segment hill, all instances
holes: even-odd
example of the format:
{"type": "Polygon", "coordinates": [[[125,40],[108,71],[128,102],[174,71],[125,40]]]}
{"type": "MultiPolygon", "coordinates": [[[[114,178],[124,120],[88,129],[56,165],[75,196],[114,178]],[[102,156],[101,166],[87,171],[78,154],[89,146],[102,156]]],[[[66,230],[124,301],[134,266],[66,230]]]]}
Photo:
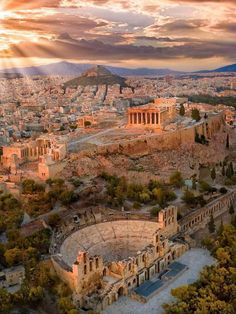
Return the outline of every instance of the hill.
{"type": "Polygon", "coordinates": [[[222,67],[219,68],[214,70],[214,72],[236,72],[236,64],[233,64],[229,65],[222,67]]]}
{"type": "Polygon", "coordinates": [[[127,87],[127,85],[124,78],[117,75],[111,73],[109,70],[102,66],[98,65],[89,69],[82,73],[80,77],[75,78],[69,81],[64,84],[65,87],[76,87],[80,85],[83,86],[107,85],[111,85],[118,84],[122,87],[127,87]]]}

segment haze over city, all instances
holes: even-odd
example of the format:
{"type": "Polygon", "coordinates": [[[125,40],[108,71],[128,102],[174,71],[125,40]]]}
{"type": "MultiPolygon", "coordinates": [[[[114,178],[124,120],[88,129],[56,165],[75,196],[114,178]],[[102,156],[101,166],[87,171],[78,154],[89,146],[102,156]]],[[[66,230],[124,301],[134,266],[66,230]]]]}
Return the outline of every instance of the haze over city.
{"type": "Polygon", "coordinates": [[[235,1],[204,0],[200,1],[188,0],[164,0],[156,1],[132,0],[128,1],[118,0],[114,1],[106,0],[36,0],[32,1],[16,0],[2,0],[0,4],[0,46],[1,68],[6,67],[45,64],[56,62],[62,59],[80,63],[85,62],[130,67],[140,67],[171,68],[175,70],[188,71],[207,69],[212,69],[235,62],[236,36],[236,5],[235,1]]]}

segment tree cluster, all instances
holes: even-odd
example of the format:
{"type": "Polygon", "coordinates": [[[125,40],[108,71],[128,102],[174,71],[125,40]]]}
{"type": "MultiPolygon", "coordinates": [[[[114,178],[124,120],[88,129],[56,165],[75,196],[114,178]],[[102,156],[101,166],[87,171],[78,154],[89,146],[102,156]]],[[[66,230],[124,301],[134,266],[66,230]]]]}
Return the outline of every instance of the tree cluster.
{"type": "Polygon", "coordinates": [[[194,108],[193,110],[192,108],[191,115],[192,119],[196,121],[197,122],[201,120],[201,118],[200,113],[198,109],[194,108]]]}
{"type": "Polygon", "coordinates": [[[0,233],[6,231],[11,228],[15,228],[19,227],[23,219],[23,212],[21,204],[13,195],[9,194],[2,194],[0,197],[0,233]]]}
{"type": "Polygon", "coordinates": [[[209,104],[214,105],[222,104],[228,106],[232,106],[236,108],[236,98],[234,97],[221,97],[206,95],[190,95],[192,96],[188,96],[189,101],[190,101],[194,103],[205,103],[209,104]]]}
{"type": "Polygon", "coordinates": [[[34,217],[44,214],[52,210],[58,201],[65,206],[70,204],[78,200],[78,197],[73,190],[69,190],[65,185],[63,179],[58,178],[53,180],[49,178],[46,182],[49,188],[47,192],[45,191],[45,187],[38,184],[33,180],[26,180],[22,182],[23,192],[27,191],[24,197],[25,204],[25,208],[28,214],[34,217]]]}
{"type": "Polygon", "coordinates": [[[180,287],[172,290],[172,295],[178,300],[172,303],[163,305],[166,314],[228,314],[236,313],[236,282],[235,278],[236,274],[236,231],[235,226],[231,225],[225,226],[221,225],[216,238],[205,239],[204,243],[211,251],[211,252],[218,262],[214,265],[205,267],[201,273],[199,280],[192,284],[180,287]]]}
{"type": "MultiPolygon", "coordinates": [[[[112,176],[104,173],[100,176],[107,181],[107,186],[108,203],[113,206],[116,207],[122,206],[125,200],[129,200],[134,202],[136,208],[138,204],[150,204],[154,205],[158,204],[159,206],[164,207],[172,200],[176,199],[176,195],[170,188],[156,180],[150,180],[149,184],[145,185],[133,183],[128,183],[125,177],[112,176]]],[[[172,183],[178,185],[180,184],[179,179],[180,179],[179,174],[171,179],[172,183]]]]}
{"type": "Polygon", "coordinates": [[[31,270],[30,276],[28,276],[18,292],[12,294],[8,293],[5,289],[0,289],[0,314],[6,314],[11,313],[14,308],[20,309],[24,313],[29,313],[29,308],[36,308],[41,303],[45,303],[45,297],[46,295],[51,297],[51,300],[56,298],[56,305],[58,313],[67,314],[79,314],[79,309],[78,311],[72,301],[72,292],[66,284],[61,282],[55,274],[51,265],[46,262],[40,262],[39,264],[35,265],[31,270]]]}

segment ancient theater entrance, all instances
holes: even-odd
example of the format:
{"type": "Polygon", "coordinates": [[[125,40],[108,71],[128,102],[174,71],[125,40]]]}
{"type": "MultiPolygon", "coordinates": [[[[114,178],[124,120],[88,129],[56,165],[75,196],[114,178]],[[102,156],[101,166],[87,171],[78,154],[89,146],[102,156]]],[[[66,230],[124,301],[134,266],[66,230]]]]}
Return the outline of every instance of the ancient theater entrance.
{"type": "Polygon", "coordinates": [[[119,297],[124,295],[124,288],[122,287],[121,286],[118,290],[118,295],[119,297]]]}

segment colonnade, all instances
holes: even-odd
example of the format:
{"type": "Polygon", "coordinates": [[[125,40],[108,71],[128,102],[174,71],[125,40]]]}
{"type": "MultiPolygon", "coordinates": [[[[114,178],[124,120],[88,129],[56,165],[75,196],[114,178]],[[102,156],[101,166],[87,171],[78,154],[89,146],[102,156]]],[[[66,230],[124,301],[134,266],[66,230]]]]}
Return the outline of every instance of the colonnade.
{"type": "Polygon", "coordinates": [[[161,123],[161,113],[159,112],[130,112],[129,115],[129,124],[132,125],[160,125],[161,123]]]}

